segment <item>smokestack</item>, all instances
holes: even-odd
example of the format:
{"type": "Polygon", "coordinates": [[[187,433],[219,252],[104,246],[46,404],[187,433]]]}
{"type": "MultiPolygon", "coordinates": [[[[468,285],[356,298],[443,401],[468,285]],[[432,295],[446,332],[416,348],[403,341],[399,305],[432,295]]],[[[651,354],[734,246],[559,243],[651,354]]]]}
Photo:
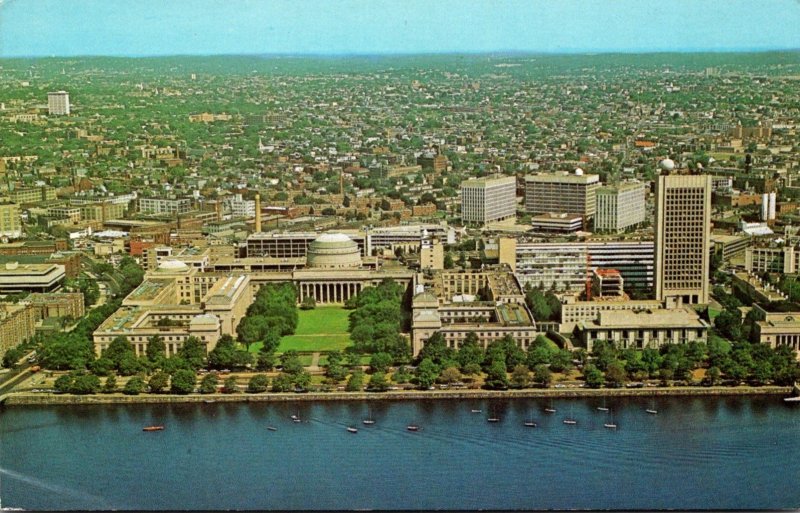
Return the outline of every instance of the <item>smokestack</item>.
{"type": "Polygon", "coordinates": [[[261,211],[260,194],[256,194],[255,199],[255,232],[257,233],[262,231],[261,224],[261,211]]]}

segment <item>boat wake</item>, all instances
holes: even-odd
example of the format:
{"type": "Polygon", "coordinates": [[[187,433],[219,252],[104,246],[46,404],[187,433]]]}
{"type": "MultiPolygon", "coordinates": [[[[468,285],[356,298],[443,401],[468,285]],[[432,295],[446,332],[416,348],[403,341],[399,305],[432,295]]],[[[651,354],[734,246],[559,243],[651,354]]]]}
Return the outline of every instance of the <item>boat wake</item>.
{"type": "MultiPolygon", "coordinates": [[[[0,468],[0,475],[6,476],[10,478],[27,484],[40,489],[46,490],[55,494],[64,495],[79,499],[85,503],[89,501],[100,506],[100,509],[128,509],[123,507],[114,507],[101,497],[95,496],[91,494],[44,481],[27,475],[4,468],[0,468]]],[[[14,511],[25,510],[21,508],[12,508],[2,507],[2,511],[14,511]]]]}

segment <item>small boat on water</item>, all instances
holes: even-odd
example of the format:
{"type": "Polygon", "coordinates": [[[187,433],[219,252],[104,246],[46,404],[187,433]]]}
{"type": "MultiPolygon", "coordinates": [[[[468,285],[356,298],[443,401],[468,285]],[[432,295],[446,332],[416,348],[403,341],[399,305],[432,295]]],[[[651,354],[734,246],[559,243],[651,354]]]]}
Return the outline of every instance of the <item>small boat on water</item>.
{"type": "Polygon", "coordinates": [[[500,418],[496,417],[491,417],[487,418],[487,421],[491,423],[496,423],[500,421],[500,418]]]}
{"type": "Polygon", "coordinates": [[[545,408],[544,411],[546,413],[555,413],[557,410],[553,408],[545,408]]]}
{"type": "Polygon", "coordinates": [[[277,428],[273,426],[269,426],[268,425],[267,430],[272,431],[277,431],[277,428]]]}
{"type": "Polygon", "coordinates": [[[407,430],[410,431],[415,432],[420,430],[421,429],[419,426],[412,424],[407,426],[407,430]]]}
{"type": "Polygon", "coordinates": [[[357,433],[358,433],[358,429],[354,427],[350,426],[346,428],[347,431],[354,434],[357,433]]]}
{"type": "Polygon", "coordinates": [[[645,409],[646,413],[655,415],[656,414],[659,412],[657,410],[652,408],[645,409]]]}
{"type": "Polygon", "coordinates": [[[537,427],[537,425],[534,421],[530,420],[524,422],[524,426],[527,427],[537,427]]]}
{"type": "Polygon", "coordinates": [[[788,397],[784,398],[784,401],[789,402],[800,402],[800,396],[796,396],[794,397],[788,397]]]}
{"type": "Polygon", "coordinates": [[[153,431],[160,431],[165,429],[166,428],[162,425],[155,425],[151,426],[147,426],[143,428],[143,431],[148,431],[146,432],[153,431]]]}
{"type": "Polygon", "coordinates": [[[375,424],[375,421],[372,416],[371,409],[369,411],[368,418],[365,419],[361,422],[365,425],[371,425],[375,424]]]}
{"type": "Polygon", "coordinates": [[[216,403],[214,402],[216,401],[209,399],[205,399],[207,400],[203,400],[203,403],[208,404],[216,403]]]}
{"type": "Polygon", "coordinates": [[[568,418],[563,420],[563,423],[569,425],[576,425],[577,423],[578,422],[574,419],[568,418]]]}
{"type": "Polygon", "coordinates": [[[472,408],[471,413],[482,413],[482,410],[480,409],[473,409],[472,408]]]}
{"type": "Polygon", "coordinates": [[[609,422],[604,424],[604,428],[612,429],[616,429],[618,425],[612,422],[609,422]]]}

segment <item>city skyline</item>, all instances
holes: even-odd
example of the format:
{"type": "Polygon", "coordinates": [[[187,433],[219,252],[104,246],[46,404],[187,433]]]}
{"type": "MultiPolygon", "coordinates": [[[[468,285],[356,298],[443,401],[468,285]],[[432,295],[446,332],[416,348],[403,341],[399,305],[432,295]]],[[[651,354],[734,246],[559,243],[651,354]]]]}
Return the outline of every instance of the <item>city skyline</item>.
{"type": "Polygon", "coordinates": [[[800,4],[795,0],[781,0],[766,4],[741,1],[677,1],[668,3],[623,1],[581,2],[551,2],[508,0],[500,2],[411,1],[403,2],[348,0],[336,3],[235,0],[227,3],[216,0],[172,2],[166,5],[150,0],[133,3],[80,0],[67,3],[54,0],[8,0],[0,3],[0,57],[72,56],[91,55],[114,56],[259,54],[292,55],[368,55],[513,52],[528,53],[590,53],[771,51],[800,48],[800,33],[793,29],[800,21],[800,4]]]}

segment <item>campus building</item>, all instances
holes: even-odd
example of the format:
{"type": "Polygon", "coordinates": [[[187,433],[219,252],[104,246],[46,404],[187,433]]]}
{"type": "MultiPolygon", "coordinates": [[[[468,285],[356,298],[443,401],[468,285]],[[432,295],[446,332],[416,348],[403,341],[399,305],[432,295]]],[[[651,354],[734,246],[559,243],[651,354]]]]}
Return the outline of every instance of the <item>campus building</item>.
{"type": "Polygon", "coordinates": [[[516,215],[516,178],[511,176],[471,179],[461,183],[461,197],[462,219],[465,223],[485,224],[491,222],[512,218],[516,215]]]}
{"type": "Polygon", "coordinates": [[[442,271],[429,278],[418,280],[412,304],[412,352],[415,357],[434,333],[441,333],[448,347],[459,348],[469,334],[474,334],[484,348],[494,341],[510,335],[524,351],[532,344],[539,333],[532,315],[525,304],[524,293],[519,282],[507,266],[479,271],[442,271]]]}
{"type": "Polygon", "coordinates": [[[632,182],[618,185],[598,188],[596,194],[596,212],[594,222],[595,231],[619,233],[629,228],[634,227],[644,222],[645,218],[645,184],[632,182]]]}
{"type": "Polygon", "coordinates": [[[569,213],[580,214],[586,219],[592,218],[596,211],[596,192],[600,185],[599,175],[590,174],[586,176],[581,169],[577,169],[574,174],[565,173],[529,175],[525,177],[525,211],[535,215],[549,213],[569,213]]]}
{"type": "Polygon", "coordinates": [[[14,238],[18,238],[22,236],[22,226],[19,207],[17,204],[8,202],[0,202],[0,237],[14,238]]]}
{"type": "Polygon", "coordinates": [[[710,325],[690,308],[642,310],[608,310],[600,312],[595,320],[578,322],[579,337],[587,351],[591,352],[595,343],[599,340],[611,342],[618,348],[623,349],[631,348],[638,349],[650,348],[657,349],[666,344],[685,344],[693,341],[705,343],[710,325]]]}
{"type": "Polygon", "coordinates": [[[660,175],[657,180],[656,195],[655,238],[656,280],[656,299],[676,304],[708,304],[709,286],[709,263],[711,208],[711,177],[707,175],[660,175]]]}

